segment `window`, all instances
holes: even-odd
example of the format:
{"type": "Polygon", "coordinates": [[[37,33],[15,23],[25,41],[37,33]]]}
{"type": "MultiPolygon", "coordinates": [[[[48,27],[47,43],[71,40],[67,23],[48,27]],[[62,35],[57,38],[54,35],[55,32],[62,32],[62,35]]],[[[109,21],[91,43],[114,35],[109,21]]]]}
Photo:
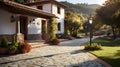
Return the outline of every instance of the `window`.
{"type": "Polygon", "coordinates": [[[41,6],[37,6],[38,9],[42,10],[44,8],[41,6]]]}
{"type": "Polygon", "coordinates": [[[58,24],[57,28],[58,26],[58,31],[62,30],[61,29],[61,24],[59,22],[58,24]]]}
{"type": "Polygon", "coordinates": [[[57,7],[57,13],[60,14],[60,7],[57,7]]]}

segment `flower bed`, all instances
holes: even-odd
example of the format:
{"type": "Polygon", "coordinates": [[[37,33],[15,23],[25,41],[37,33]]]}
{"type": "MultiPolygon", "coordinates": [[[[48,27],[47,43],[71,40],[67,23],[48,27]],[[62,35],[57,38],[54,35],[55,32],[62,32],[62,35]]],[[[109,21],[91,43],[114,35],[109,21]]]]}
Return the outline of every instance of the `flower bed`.
{"type": "Polygon", "coordinates": [[[11,42],[13,43],[9,43],[6,37],[4,37],[1,39],[0,48],[0,54],[11,54],[22,53],[26,53],[30,51],[31,49],[31,45],[30,44],[26,42],[19,43],[16,41],[11,42]]]}

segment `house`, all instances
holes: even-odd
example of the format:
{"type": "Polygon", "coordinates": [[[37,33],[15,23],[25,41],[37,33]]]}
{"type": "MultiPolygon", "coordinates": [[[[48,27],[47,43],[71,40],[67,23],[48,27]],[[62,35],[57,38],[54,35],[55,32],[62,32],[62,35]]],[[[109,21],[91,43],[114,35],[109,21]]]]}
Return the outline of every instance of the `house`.
{"type": "Polygon", "coordinates": [[[28,0],[26,4],[24,4],[34,8],[39,9],[46,12],[53,14],[57,17],[58,22],[58,26],[56,27],[58,27],[58,31],[57,34],[64,34],[64,22],[65,10],[66,6],[60,3],[55,0],[42,0],[38,1],[34,0],[28,0]]]}
{"type": "Polygon", "coordinates": [[[27,39],[31,38],[32,39],[40,39],[41,37],[41,21],[38,20],[42,18],[49,19],[55,17],[55,15],[47,12],[42,11],[38,9],[35,9],[31,7],[27,6],[17,3],[7,0],[0,0],[0,18],[1,16],[0,21],[0,39],[2,36],[6,36],[10,41],[13,40],[13,36],[16,35],[18,40],[23,40],[24,38],[27,39]],[[35,19],[36,18],[38,19],[35,19]]]}
{"type": "Polygon", "coordinates": [[[57,17],[59,22],[58,23],[58,31],[59,29],[58,33],[64,33],[64,10],[65,6],[54,0],[51,0],[47,1],[47,0],[39,2],[34,2],[30,0],[28,0],[26,4],[21,4],[7,0],[0,0],[0,18],[1,16],[0,21],[0,39],[3,36],[7,36],[7,39],[8,37],[9,41],[12,41],[13,40],[13,36],[17,36],[17,40],[22,41],[25,39],[26,40],[38,40],[42,39],[41,36],[42,34],[46,34],[47,32],[47,30],[43,32],[42,30],[43,26],[42,28],[43,25],[47,25],[48,21],[50,18],[54,18],[57,17]],[[42,11],[41,9],[42,7],[42,11]],[[59,11],[59,15],[58,13],[59,11]]]}

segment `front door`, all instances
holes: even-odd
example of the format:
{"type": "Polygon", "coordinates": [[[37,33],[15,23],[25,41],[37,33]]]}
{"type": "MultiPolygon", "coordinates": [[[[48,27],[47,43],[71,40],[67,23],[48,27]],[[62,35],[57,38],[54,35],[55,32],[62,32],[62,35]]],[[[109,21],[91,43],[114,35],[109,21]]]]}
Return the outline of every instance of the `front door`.
{"type": "Polygon", "coordinates": [[[21,32],[24,36],[25,41],[27,39],[28,31],[27,24],[28,26],[28,18],[23,16],[20,16],[20,34],[21,32]]]}
{"type": "Polygon", "coordinates": [[[42,20],[42,39],[45,40],[46,38],[47,28],[47,24],[45,20],[42,20]]]}

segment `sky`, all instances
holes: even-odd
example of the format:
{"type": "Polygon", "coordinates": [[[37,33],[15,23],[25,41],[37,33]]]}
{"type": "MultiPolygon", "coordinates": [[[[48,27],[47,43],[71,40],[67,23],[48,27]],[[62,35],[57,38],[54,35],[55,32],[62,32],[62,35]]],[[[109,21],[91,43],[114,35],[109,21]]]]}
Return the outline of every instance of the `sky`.
{"type": "Polygon", "coordinates": [[[59,1],[65,1],[76,4],[77,3],[84,3],[93,4],[97,4],[101,5],[107,0],[56,0],[59,1]]]}

